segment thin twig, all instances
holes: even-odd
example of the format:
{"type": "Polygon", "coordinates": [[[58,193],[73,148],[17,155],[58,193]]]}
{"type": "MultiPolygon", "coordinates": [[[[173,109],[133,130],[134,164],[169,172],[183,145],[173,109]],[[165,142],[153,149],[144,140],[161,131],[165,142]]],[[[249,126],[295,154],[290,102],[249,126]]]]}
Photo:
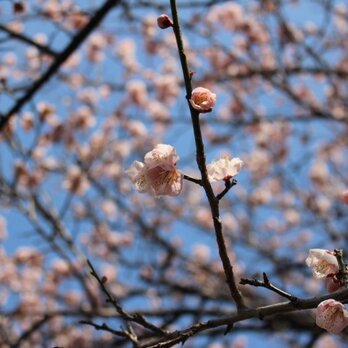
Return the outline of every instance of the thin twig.
{"type": "Polygon", "coordinates": [[[41,52],[54,57],[58,56],[59,53],[53,50],[49,47],[45,45],[43,45],[22,34],[10,29],[10,28],[2,24],[0,24],[0,30],[6,33],[11,37],[17,39],[30,45],[35,47],[36,48],[41,52]]]}
{"type": "Polygon", "coordinates": [[[46,84],[65,62],[78,48],[84,41],[100,23],[103,19],[113,7],[119,4],[122,0],[107,0],[94,15],[86,26],[79,32],[77,34],[67,46],[57,57],[52,64],[42,76],[38,80],[34,82],[30,89],[25,93],[7,113],[6,115],[1,115],[0,120],[0,131],[2,131],[12,116],[20,111],[23,106],[46,84]]]}
{"type": "Polygon", "coordinates": [[[183,176],[185,180],[190,181],[201,186],[202,186],[202,180],[200,179],[194,178],[189,176],[185,174],[183,175],[185,176],[183,176]]]}
{"type": "Polygon", "coordinates": [[[268,289],[289,300],[295,303],[298,299],[294,296],[286,292],[275,286],[269,281],[268,277],[264,271],[263,273],[263,281],[260,281],[256,279],[247,279],[243,278],[240,280],[240,284],[245,285],[249,285],[257,287],[263,287],[268,289]]]}
{"type": "Polygon", "coordinates": [[[216,196],[217,201],[218,200],[221,200],[229,191],[231,188],[237,184],[237,180],[235,179],[231,179],[233,180],[225,180],[225,189],[220,193],[216,196]]]}
{"type": "Polygon", "coordinates": [[[105,331],[110,333],[116,336],[125,337],[125,338],[129,338],[129,336],[123,331],[111,329],[106,323],[102,323],[101,325],[95,323],[91,321],[84,320],[80,320],[79,323],[82,324],[92,326],[97,330],[100,331],[105,331]]]}
{"type": "Polygon", "coordinates": [[[128,322],[133,322],[151,331],[161,335],[167,334],[167,331],[160,328],[156,326],[148,321],[141,315],[137,313],[133,314],[127,313],[109,291],[105,285],[106,281],[102,278],[100,278],[92,264],[88,259],[87,263],[91,270],[91,274],[97,281],[101,289],[107,297],[107,302],[112,304],[115,309],[124,320],[128,322]]]}

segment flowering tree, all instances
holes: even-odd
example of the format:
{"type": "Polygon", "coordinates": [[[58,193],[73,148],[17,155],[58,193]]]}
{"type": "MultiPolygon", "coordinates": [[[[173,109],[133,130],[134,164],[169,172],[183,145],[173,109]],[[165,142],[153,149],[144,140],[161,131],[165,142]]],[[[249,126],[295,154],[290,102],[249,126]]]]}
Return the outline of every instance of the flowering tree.
{"type": "Polygon", "coordinates": [[[264,347],[264,342],[275,347],[344,347],[348,315],[344,305],[348,300],[348,277],[344,258],[348,210],[347,148],[348,6],[335,0],[309,1],[258,1],[92,0],[86,1],[60,0],[4,1],[0,1],[0,91],[0,262],[0,347],[120,347],[159,348],[180,346],[195,347],[264,347]]]}

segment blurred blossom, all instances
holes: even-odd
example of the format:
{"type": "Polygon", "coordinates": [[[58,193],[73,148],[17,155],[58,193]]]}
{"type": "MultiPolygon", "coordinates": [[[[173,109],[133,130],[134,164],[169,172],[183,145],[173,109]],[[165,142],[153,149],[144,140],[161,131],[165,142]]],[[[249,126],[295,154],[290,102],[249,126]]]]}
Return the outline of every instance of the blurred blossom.
{"type": "Polygon", "coordinates": [[[42,266],[43,259],[43,255],[37,250],[31,247],[19,247],[16,251],[14,257],[15,262],[22,263],[29,263],[33,266],[39,267],[42,266]]]}
{"type": "Polygon", "coordinates": [[[327,300],[322,302],[318,305],[316,312],[316,324],[320,327],[331,333],[338,334],[348,326],[348,313],[345,309],[344,305],[341,303],[332,299],[327,300]]]}
{"type": "Polygon", "coordinates": [[[63,182],[63,188],[64,188],[72,193],[80,195],[83,195],[88,189],[89,188],[89,184],[88,180],[81,170],[78,166],[72,165],[74,166],[69,167],[63,182]]]}
{"type": "Polygon", "coordinates": [[[135,120],[128,120],[125,127],[133,137],[143,137],[147,135],[148,131],[148,130],[144,124],[143,123],[143,122],[135,120]]]}
{"type": "Polygon", "coordinates": [[[147,89],[145,83],[141,80],[132,80],[126,83],[126,89],[129,95],[131,100],[135,105],[140,106],[146,106],[147,102],[147,89]]]}
{"type": "Polygon", "coordinates": [[[86,49],[87,51],[87,56],[90,61],[94,63],[98,63],[104,60],[104,54],[103,50],[107,45],[107,41],[105,35],[104,35],[100,33],[93,33],[89,38],[86,49]]]}
{"type": "Polygon", "coordinates": [[[160,76],[156,76],[154,79],[154,85],[156,92],[156,98],[165,104],[170,105],[180,93],[180,89],[179,82],[176,76],[172,74],[165,74],[160,76]]]}
{"type": "Polygon", "coordinates": [[[210,249],[207,245],[201,244],[195,244],[192,249],[193,259],[197,262],[202,263],[206,263],[208,260],[209,262],[210,254],[210,249]]]}
{"type": "Polygon", "coordinates": [[[67,22],[70,27],[76,30],[79,30],[83,28],[87,24],[89,20],[89,16],[87,14],[80,12],[76,12],[71,14],[70,14],[67,19],[67,22]]]}
{"type": "Polygon", "coordinates": [[[8,233],[7,232],[7,223],[6,219],[2,216],[0,216],[0,241],[1,241],[5,239],[6,239],[8,233]]]}
{"type": "Polygon", "coordinates": [[[72,126],[77,129],[80,130],[86,130],[93,127],[96,123],[96,120],[94,115],[90,107],[85,106],[81,106],[76,111],[72,113],[69,120],[72,126]]]}
{"type": "Polygon", "coordinates": [[[320,336],[313,347],[314,348],[341,348],[342,346],[335,340],[333,336],[328,334],[323,334],[325,335],[320,336]]]}
{"type": "Polygon", "coordinates": [[[37,110],[39,114],[39,120],[42,122],[48,122],[55,114],[55,107],[45,102],[41,102],[37,104],[37,110]]]}
{"type": "Polygon", "coordinates": [[[222,26],[226,29],[232,31],[236,29],[236,27],[240,26],[243,21],[245,17],[243,9],[240,5],[234,2],[226,2],[228,3],[218,6],[213,6],[209,12],[207,16],[207,22],[212,25],[222,26]]]}
{"type": "Polygon", "coordinates": [[[147,109],[153,120],[159,122],[168,122],[170,119],[169,112],[166,106],[165,106],[161,103],[157,101],[152,101],[147,104],[147,109]]]}
{"type": "Polygon", "coordinates": [[[117,214],[117,209],[115,204],[112,200],[108,199],[109,200],[104,200],[101,205],[101,208],[105,215],[109,218],[115,218],[117,214]]]}
{"type": "Polygon", "coordinates": [[[21,124],[23,128],[25,131],[29,131],[33,129],[34,127],[34,119],[33,114],[29,112],[25,112],[22,117],[21,120],[21,124]]]}

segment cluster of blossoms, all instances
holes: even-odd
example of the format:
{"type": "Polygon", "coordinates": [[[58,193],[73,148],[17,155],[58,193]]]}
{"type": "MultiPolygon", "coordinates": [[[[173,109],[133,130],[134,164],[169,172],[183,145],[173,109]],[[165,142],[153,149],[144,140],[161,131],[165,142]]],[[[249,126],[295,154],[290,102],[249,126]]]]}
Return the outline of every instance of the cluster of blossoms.
{"type": "MultiPolygon", "coordinates": [[[[143,193],[145,192],[157,197],[166,195],[173,196],[177,196],[181,192],[184,175],[176,168],[176,164],[179,158],[174,147],[166,144],[158,144],[153,150],[145,154],[144,163],[139,161],[134,161],[131,166],[126,172],[139,192],[143,193]]],[[[238,158],[232,158],[226,156],[207,165],[208,178],[211,183],[219,180],[229,180],[240,171],[243,165],[243,161],[238,158]]]]}
{"type": "MultiPolygon", "coordinates": [[[[335,252],[333,251],[322,249],[311,249],[306,260],[307,265],[312,268],[314,278],[325,279],[326,288],[330,293],[339,290],[344,284],[339,275],[339,267],[335,252]]],[[[333,299],[329,299],[320,303],[317,308],[316,315],[316,324],[327,331],[335,334],[339,333],[348,326],[348,311],[346,311],[343,304],[333,299]]]]}
{"type": "MultiPolygon", "coordinates": [[[[142,193],[149,193],[157,197],[165,195],[176,196],[181,192],[184,175],[176,168],[176,164],[179,158],[174,147],[166,144],[158,144],[153,150],[147,153],[144,158],[144,162],[134,161],[130,168],[126,172],[134,184],[137,190],[142,193]]],[[[243,161],[238,158],[232,158],[226,156],[207,165],[208,178],[211,183],[220,180],[229,180],[240,171],[243,165],[243,161]]],[[[198,87],[192,91],[189,101],[192,107],[201,113],[211,112],[216,102],[216,94],[212,93],[208,88],[198,87]]],[[[168,16],[163,15],[158,18],[158,24],[160,28],[165,29],[173,24],[168,16]]]]}

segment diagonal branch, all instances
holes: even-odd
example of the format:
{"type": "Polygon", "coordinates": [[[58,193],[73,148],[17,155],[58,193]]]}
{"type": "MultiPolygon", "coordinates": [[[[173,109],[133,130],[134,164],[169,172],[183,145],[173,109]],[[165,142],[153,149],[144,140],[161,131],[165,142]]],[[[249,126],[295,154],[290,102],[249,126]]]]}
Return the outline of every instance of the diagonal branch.
{"type": "Polygon", "coordinates": [[[13,38],[17,39],[28,44],[29,45],[33,46],[39,50],[41,52],[50,55],[50,56],[57,57],[59,53],[54,51],[49,47],[45,45],[43,45],[22,34],[15,31],[0,23],[0,30],[4,32],[9,36],[13,38]]]}
{"type": "Polygon", "coordinates": [[[329,299],[334,299],[343,303],[347,302],[348,296],[348,289],[346,289],[327,295],[305,299],[297,299],[297,301],[288,301],[246,310],[238,313],[236,313],[224,318],[214,319],[192,325],[192,326],[185,329],[173,332],[158,340],[158,341],[147,344],[141,346],[141,348],[168,348],[184,342],[189,338],[201,332],[223,326],[227,325],[228,327],[232,327],[234,323],[240,322],[249,319],[258,319],[262,320],[264,318],[272,315],[288,313],[300,310],[311,309],[315,308],[323,301],[329,299]]]}
{"type": "Polygon", "coordinates": [[[45,83],[49,81],[52,76],[56,73],[67,59],[72,55],[91,33],[101,22],[111,9],[115,6],[119,4],[122,0],[107,0],[94,15],[89,22],[72,40],[64,50],[60,53],[52,64],[47,70],[32,86],[16,103],[8,112],[6,115],[1,115],[0,120],[0,131],[2,131],[12,116],[20,111],[23,106],[40,90],[45,83]]]}

